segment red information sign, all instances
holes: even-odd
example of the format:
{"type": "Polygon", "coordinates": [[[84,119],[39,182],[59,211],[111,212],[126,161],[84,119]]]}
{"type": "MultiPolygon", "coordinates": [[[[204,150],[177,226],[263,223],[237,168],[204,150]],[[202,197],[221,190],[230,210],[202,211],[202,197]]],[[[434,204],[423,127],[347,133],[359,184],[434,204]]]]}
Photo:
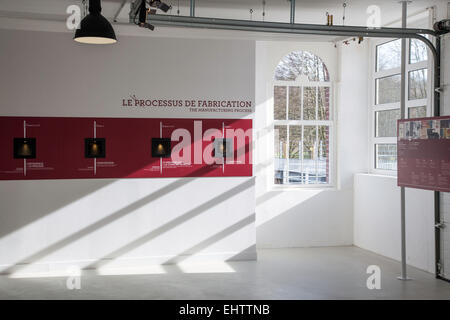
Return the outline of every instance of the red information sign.
{"type": "Polygon", "coordinates": [[[398,120],[398,142],[397,146],[398,158],[398,185],[400,186],[439,191],[446,192],[450,192],[450,116],[445,117],[441,117],[410,119],[402,120],[398,120]]]}
{"type": "Polygon", "coordinates": [[[53,179],[125,178],[180,177],[189,177],[252,176],[251,144],[252,140],[252,121],[244,119],[152,119],[110,118],[60,118],[28,117],[0,117],[0,180],[53,179]]]}

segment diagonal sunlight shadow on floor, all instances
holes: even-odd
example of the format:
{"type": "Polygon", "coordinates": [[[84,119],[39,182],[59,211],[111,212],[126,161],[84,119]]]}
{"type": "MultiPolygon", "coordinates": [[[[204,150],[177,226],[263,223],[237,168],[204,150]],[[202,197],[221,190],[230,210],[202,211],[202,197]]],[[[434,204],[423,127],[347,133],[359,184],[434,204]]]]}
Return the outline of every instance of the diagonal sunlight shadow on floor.
{"type": "Polygon", "coordinates": [[[99,259],[95,262],[82,269],[92,269],[101,267],[111,262],[116,258],[128,252],[153,239],[167,232],[177,226],[211,208],[235,195],[240,193],[254,185],[254,178],[250,178],[250,179],[233,188],[193,209],[176,218],[156,229],[120,248],[99,259]]]}

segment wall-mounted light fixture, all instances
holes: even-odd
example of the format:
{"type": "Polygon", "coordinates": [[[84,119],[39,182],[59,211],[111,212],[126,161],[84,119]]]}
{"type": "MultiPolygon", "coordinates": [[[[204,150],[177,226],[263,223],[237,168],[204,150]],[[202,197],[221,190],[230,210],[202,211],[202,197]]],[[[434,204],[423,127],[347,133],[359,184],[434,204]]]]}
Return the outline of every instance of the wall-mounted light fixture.
{"type": "Polygon", "coordinates": [[[105,158],[106,156],[106,142],[105,138],[86,138],[85,141],[85,158],[105,158]]]}
{"type": "Polygon", "coordinates": [[[166,158],[171,156],[171,139],[169,138],[152,138],[152,147],[151,149],[152,157],[166,158]]]}
{"type": "Polygon", "coordinates": [[[32,159],[36,158],[36,139],[34,138],[14,138],[13,146],[13,154],[15,159],[32,159]]]}
{"type": "Polygon", "coordinates": [[[80,24],[80,28],[76,30],[74,40],[81,43],[92,44],[112,44],[117,42],[117,40],[113,27],[107,19],[101,15],[101,4],[100,0],[89,0],[89,14],[82,20],[80,24]]]}

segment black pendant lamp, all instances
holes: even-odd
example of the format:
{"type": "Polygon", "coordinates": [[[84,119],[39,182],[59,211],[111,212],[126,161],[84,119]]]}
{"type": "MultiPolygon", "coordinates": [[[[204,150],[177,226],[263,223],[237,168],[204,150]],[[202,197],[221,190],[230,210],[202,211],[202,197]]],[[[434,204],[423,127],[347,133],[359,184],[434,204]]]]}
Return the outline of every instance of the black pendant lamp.
{"type": "Polygon", "coordinates": [[[100,0],[89,0],[89,14],[82,20],[80,24],[80,28],[76,30],[74,40],[81,43],[94,44],[112,44],[118,42],[113,28],[110,23],[106,18],[101,15],[101,5],[100,0]]]}

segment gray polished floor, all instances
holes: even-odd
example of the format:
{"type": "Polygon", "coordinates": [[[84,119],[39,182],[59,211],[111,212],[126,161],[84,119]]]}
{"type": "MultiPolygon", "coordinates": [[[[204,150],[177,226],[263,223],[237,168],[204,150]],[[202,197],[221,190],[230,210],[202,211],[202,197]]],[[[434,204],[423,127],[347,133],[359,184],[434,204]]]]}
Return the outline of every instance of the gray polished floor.
{"type": "MultiPolygon", "coordinates": [[[[57,277],[12,278],[0,275],[0,299],[450,299],[450,283],[435,279],[433,275],[410,267],[409,274],[414,280],[405,282],[396,279],[401,266],[397,262],[355,247],[328,247],[326,248],[270,249],[258,250],[258,261],[229,262],[225,264],[182,266],[171,265],[155,269],[141,270],[146,274],[99,275],[94,272],[87,272],[81,276],[81,289],[67,290],[67,278],[57,277]],[[381,270],[381,290],[369,290],[366,285],[367,277],[366,270],[369,265],[378,265],[381,270]]],[[[128,273],[140,273],[137,269],[128,273]]]]}

